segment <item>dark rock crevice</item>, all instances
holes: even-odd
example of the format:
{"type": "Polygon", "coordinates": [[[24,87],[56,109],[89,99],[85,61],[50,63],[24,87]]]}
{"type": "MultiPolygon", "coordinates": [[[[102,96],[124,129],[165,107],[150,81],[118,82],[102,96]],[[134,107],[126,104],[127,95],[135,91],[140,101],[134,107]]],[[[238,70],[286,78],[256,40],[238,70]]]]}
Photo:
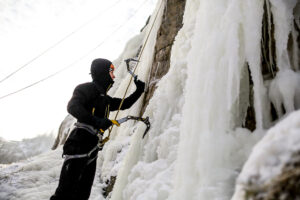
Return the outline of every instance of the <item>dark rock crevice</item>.
{"type": "Polygon", "coordinates": [[[254,101],[253,81],[251,75],[249,67],[249,65],[248,63],[246,64],[248,73],[249,87],[249,92],[248,96],[249,100],[248,99],[249,104],[247,110],[246,118],[245,119],[242,127],[245,128],[246,128],[251,131],[254,131],[256,128],[256,120],[255,116],[254,101]]]}
{"type": "Polygon", "coordinates": [[[168,72],[170,65],[170,57],[173,43],[178,32],[182,26],[182,22],[186,0],[167,0],[162,19],[161,25],[158,31],[154,53],[154,58],[153,62],[147,83],[148,87],[145,94],[143,101],[143,105],[141,111],[142,116],[156,88],[157,82],[168,72]]]}
{"type": "Polygon", "coordinates": [[[262,22],[262,27],[261,48],[261,70],[264,80],[269,80],[274,78],[275,77],[278,70],[276,63],[276,43],[274,33],[275,35],[275,30],[273,21],[273,17],[272,13],[270,9],[270,5],[269,0],[265,0],[264,3],[264,12],[262,22]]]}

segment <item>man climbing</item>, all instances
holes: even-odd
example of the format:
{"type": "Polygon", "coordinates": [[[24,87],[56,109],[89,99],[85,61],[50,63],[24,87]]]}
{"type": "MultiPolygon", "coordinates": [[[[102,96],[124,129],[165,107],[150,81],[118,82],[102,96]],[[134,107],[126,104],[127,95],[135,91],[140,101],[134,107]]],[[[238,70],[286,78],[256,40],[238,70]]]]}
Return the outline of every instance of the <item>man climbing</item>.
{"type": "MultiPolygon", "coordinates": [[[[68,112],[77,119],[76,128],[72,131],[63,148],[63,154],[65,158],[61,171],[59,183],[54,195],[49,200],[86,200],[89,198],[96,170],[96,163],[98,151],[99,150],[97,146],[99,138],[101,138],[101,132],[98,130],[104,131],[114,124],[119,125],[117,121],[108,119],[110,111],[118,110],[122,100],[119,98],[113,98],[107,95],[107,92],[114,83],[114,65],[108,60],[99,58],[93,61],[91,67],[91,74],[93,81],[91,82],[81,84],[76,87],[67,108],[68,112]]],[[[145,83],[139,80],[135,79],[136,91],[128,97],[124,99],[123,103],[120,109],[122,110],[130,108],[138,99],[144,91],[145,83]]]]}

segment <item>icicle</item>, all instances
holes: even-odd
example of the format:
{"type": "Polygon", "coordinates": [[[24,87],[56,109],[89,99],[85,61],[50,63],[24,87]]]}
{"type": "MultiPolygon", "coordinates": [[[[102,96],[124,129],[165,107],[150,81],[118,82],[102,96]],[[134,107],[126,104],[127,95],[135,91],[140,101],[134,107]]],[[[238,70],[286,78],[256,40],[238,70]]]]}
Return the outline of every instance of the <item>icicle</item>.
{"type": "Polygon", "coordinates": [[[284,113],[282,109],[282,104],[287,114],[295,110],[295,105],[297,104],[295,101],[296,97],[300,95],[298,87],[299,87],[300,83],[300,75],[291,70],[282,70],[277,73],[277,74],[276,78],[271,82],[269,91],[269,95],[270,99],[275,107],[277,113],[279,118],[283,116],[284,113]]]}
{"type": "Polygon", "coordinates": [[[289,59],[287,48],[287,44],[289,35],[292,29],[293,17],[293,8],[296,6],[297,0],[270,0],[272,13],[273,13],[275,29],[276,51],[277,65],[280,70],[285,69],[291,69],[291,65],[289,59]]]}
{"type": "Polygon", "coordinates": [[[244,14],[244,20],[243,25],[244,29],[245,39],[246,58],[248,62],[251,73],[252,78],[254,85],[253,89],[254,91],[254,103],[256,119],[256,128],[260,129],[264,128],[264,123],[266,116],[265,107],[266,109],[266,89],[263,83],[263,78],[261,72],[260,60],[261,54],[260,42],[261,38],[261,24],[263,13],[263,1],[258,0],[252,1],[254,0],[248,0],[243,4],[244,14]]]}

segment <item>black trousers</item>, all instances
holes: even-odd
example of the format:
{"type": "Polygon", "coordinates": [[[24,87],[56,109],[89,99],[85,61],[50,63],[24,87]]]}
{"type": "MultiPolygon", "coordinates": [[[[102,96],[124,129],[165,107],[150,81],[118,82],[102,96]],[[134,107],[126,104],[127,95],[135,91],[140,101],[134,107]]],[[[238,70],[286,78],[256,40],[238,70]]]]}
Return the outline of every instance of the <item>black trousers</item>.
{"type": "Polygon", "coordinates": [[[91,191],[95,174],[96,168],[96,161],[97,151],[89,158],[78,158],[66,160],[63,164],[61,172],[60,177],[59,183],[54,195],[49,200],[86,200],[89,198],[91,191]],[[90,162],[93,157],[95,159],[91,162],[90,162]]]}

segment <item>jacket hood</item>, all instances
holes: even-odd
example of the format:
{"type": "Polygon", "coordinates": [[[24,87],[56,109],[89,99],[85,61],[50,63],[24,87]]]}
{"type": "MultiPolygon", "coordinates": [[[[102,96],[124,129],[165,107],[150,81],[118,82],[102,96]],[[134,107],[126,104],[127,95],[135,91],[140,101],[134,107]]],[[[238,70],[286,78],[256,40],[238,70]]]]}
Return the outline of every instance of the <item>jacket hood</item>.
{"type": "Polygon", "coordinates": [[[91,65],[91,74],[94,84],[95,82],[97,86],[102,88],[106,91],[111,87],[114,82],[110,75],[109,74],[110,64],[111,66],[112,62],[106,59],[98,58],[93,61],[91,65]]]}

